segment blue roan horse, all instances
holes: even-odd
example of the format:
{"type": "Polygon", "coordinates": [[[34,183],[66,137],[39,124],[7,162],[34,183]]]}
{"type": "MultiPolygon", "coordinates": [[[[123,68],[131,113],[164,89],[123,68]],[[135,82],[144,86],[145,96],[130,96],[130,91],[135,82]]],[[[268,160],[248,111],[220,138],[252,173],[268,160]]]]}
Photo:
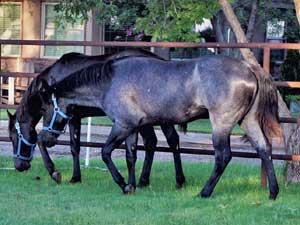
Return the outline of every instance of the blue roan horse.
{"type": "MultiPolygon", "coordinates": [[[[96,64],[78,71],[50,87],[44,87],[47,91],[55,94],[59,100],[59,106],[62,112],[70,116],[72,115],[72,107],[77,106],[94,107],[102,109],[114,124],[108,139],[102,151],[102,157],[117,184],[124,190],[128,190],[128,186],[114,164],[111,158],[112,151],[128,137],[133,137],[139,129],[147,125],[185,123],[200,117],[208,112],[213,129],[213,144],[215,151],[215,167],[211,176],[200,194],[203,198],[211,195],[220,177],[231,159],[230,134],[234,125],[239,124],[245,131],[251,143],[257,151],[267,171],[271,199],[275,199],[279,191],[270,152],[271,148],[270,140],[272,136],[281,134],[278,118],[277,93],[270,79],[263,76],[256,67],[235,59],[223,56],[210,56],[182,62],[169,62],[142,56],[129,56],[109,60],[104,64],[96,64]]],[[[135,148],[128,148],[132,150],[130,156],[135,157],[135,148]]],[[[58,121],[62,125],[66,123],[62,120],[58,121]]]]}
{"type": "MultiPolygon", "coordinates": [[[[81,175],[79,162],[80,140],[80,132],[81,118],[89,116],[105,116],[105,113],[100,108],[92,107],[82,107],[78,105],[71,107],[70,113],[73,115],[71,119],[64,113],[60,111],[56,98],[50,93],[45,91],[45,88],[57,83],[77,71],[91,65],[103,63],[109,58],[113,58],[131,55],[140,55],[159,58],[150,52],[142,50],[128,50],[114,55],[88,56],[77,53],[70,53],[63,56],[53,65],[49,67],[44,71],[33,81],[24,95],[15,115],[8,114],[10,119],[9,124],[10,137],[14,147],[14,155],[15,167],[20,171],[26,170],[30,167],[30,163],[37,138],[35,127],[42,116],[44,117],[44,127],[38,136],[38,143],[44,163],[50,175],[56,182],[60,183],[61,179],[61,175],[56,169],[47,151],[46,147],[51,147],[56,144],[58,136],[63,133],[65,122],[69,122],[71,146],[71,150],[73,157],[73,175],[70,183],[81,182],[81,175]],[[63,125],[56,122],[63,121],[63,125]]],[[[145,160],[139,184],[140,187],[149,185],[149,179],[155,148],[158,143],[152,126],[146,126],[140,129],[146,151],[145,160]]],[[[167,139],[168,143],[173,151],[176,175],[176,187],[179,188],[184,184],[185,178],[182,169],[180,154],[178,150],[179,144],[179,137],[173,126],[167,125],[161,125],[162,129],[167,139]]],[[[136,141],[135,137],[126,139],[126,144],[130,143],[130,147],[136,147],[136,141]]],[[[131,157],[128,155],[132,151],[126,151],[127,162],[131,157]]],[[[130,180],[132,187],[135,187],[135,180],[130,180]]],[[[129,168],[130,173],[135,171],[129,168]]],[[[129,160],[128,167],[132,164],[129,160]]],[[[136,178],[133,174],[131,177],[136,178]]]]}

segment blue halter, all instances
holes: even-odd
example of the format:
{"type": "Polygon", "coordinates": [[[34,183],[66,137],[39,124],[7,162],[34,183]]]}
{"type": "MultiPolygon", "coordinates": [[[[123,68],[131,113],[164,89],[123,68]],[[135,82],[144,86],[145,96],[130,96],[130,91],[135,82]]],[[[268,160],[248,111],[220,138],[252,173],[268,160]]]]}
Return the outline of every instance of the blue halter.
{"type": "Polygon", "coordinates": [[[28,160],[29,161],[32,159],[35,147],[36,147],[36,144],[33,144],[26,140],[21,132],[20,126],[18,121],[16,121],[15,126],[15,127],[17,131],[18,137],[18,141],[17,154],[13,154],[13,157],[16,158],[24,160],[28,160]],[[23,156],[21,154],[21,148],[22,142],[26,145],[30,147],[31,147],[30,155],[29,157],[23,156]]]}
{"type": "Polygon", "coordinates": [[[53,127],[54,124],[57,116],[59,115],[64,118],[64,119],[69,120],[72,118],[70,117],[60,110],[60,109],[57,103],[57,100],[54,94],[52,94],[52,100],[54,107],[54,109],[51,121],[49,126],[44,126],[42,130],[59,135],[64,134],[65,132],[66,126],[62,131],[58,130],[55,130],[53,127]]]}

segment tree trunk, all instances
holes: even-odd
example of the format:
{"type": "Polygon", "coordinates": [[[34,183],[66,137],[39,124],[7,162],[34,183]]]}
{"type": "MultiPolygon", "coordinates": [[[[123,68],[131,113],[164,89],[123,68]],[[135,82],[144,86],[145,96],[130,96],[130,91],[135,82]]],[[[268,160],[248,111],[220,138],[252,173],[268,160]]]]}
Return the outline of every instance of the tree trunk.
{"type": "MultiPolygon", "coordinates": [[[[226,18],[231,26],[235,34],[238,43],[248,43],[246,36],[242,29],[240,24],[235,15],[230,4],[227,0],[219,0],[219,4],[220,4],[222,8],[226,18]]],[[[295,133],[295,126],[288,124],[283,124],[282,126],[284,139],[285,147],[287,153],[293,153],[297,154],[297,150],[299,153],[299,148],[293,149],[293,147],[300,147],[297,145],[298,129],[295,133]]],[[[288,181],[294,181],[298,179],[290,179],[293,177],[299,177],[300,166],[300,162],[287,162],[286,179],[288,181]]],[[[261,68],[254,55],[250,49],[242,48],[244,49],[240,49],[242,55],[245,60],[252,64],[259,66],[261,69],[260,73],[266,74],[266,72],[261,68]]],[[[291,116],[288,108],[283,100],[281,96],[278,91],[279,115],[283,117],[291,116]]]]}
{"type": "Polygon", "coordinates": [[[299,25],[300,23],[300,0],[294,0],[296,12],[296,15],[298,19],[299,25]]]}
{"type": "MultiPolygon", "coordinates": [[[[214,16],[212,20],[213,27],[215,31],[216,37],[217,42],[226,42],[224,36],[222,28],[223,26],[221,19],[222,17],[223,16],[221,11],[220,10],[217,14],[217,15],[214,16]]],[[[218,50],[219,55],[220,54],[224,54],[226,53],[226,49],[222,48],[218,50]]]]}
{"type": "Polygon", "coordinates": [[[252,39],[254,32],[255,25],[256,21],[256,18],[258,6],[258,0],[253,0],[252,4],[251,11],[248,23],[246,37],[248,40],[252,40],[252,39]]]}

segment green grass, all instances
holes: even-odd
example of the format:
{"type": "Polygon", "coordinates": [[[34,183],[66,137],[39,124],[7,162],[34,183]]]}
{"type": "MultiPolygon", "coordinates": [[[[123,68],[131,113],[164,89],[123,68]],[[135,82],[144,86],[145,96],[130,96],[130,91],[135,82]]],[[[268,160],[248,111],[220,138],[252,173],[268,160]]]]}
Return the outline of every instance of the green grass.
{"type": "MultiPolygon", "coordinates": [[[[138,189],[134,195],[124,196],[112,179],[108,172],[95,169],[82,169],[83,183],[72,185],[67,182],[71,176],[71,159],[64,159],[55,159],[56,166],[62,171],[63,179],[62,185],[56,185],[48,176],[40,159],[35,159],[29,172],[21,173],[10,170],[0,170],[0,224],[20,224],[24,225],[31,224],[81,224],[131,224],[157,224],[161,225],[170,224],[270,224],[299,224],[300,218],[299,189],[300,185],[287,185],[283,184],[282,168],[276,167],[280,185],[280,191],[279,198],[275,201],[268,200],[268,191],[260,188],[259,172],[261,167],[232,164],[228,167],[211,198],[205,199],[195,197],[205,183],[214,165],[200,163],[196,164],[184,163],[184,168],[187,180],[187,186],[182,190],[176,190],[174,186],[174,175],[172,162],[155,162],[151,179],[151,186],[144,189],[138,189]],[[40,176],[41,180],[34,180],[35,176],[40,176]]],[[[11,158],[0,157],[0,167],[12,167],[11,158]]],[[[123,160],[116,160],[120,171],[125,175],[126,169],[123,160]]],[[[100,160],[92,160],[92,166],[106,167],[100,160]]],[[[141,162],[139,162],[137,172],[141,167],[141,162]]]]}

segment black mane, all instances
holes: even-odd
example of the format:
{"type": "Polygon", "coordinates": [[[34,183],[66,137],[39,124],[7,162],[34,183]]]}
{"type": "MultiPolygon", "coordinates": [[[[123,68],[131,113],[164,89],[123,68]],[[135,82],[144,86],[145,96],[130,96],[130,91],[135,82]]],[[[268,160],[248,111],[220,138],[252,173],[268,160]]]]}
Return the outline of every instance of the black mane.
{"type": "Polygon", "coordinates": [[[110,81],[110,73],[104,72],[103,69],[104,62],[100,62],[87,67],[86,67],[73,73],[59,82],[52,86],[50,87],[55,91],[58,96],[62,95],[63,93],[71,91],[79,87],[86,85],[91,85],[95,86],[105,82],[110,81]]]}
{"type": "Polygon", "coordinates": [[[44,83],[51,87],[51,89],[56,89],[57,93],[74,90],[76,88],[83,85],[92,85],[105,84],[105,82],[109,82],[111,77],[111,66],[115,61],[134,56],[137,57],[151,57],[163,60],[163,59],[151,52],[141,49],[131,49],[112,55],[108,54],[92,56],[88,56],[81,53],[72,52],[65,54],[58,59],[54,64],[48,67],[44,70],[32,81],[27,90],[23,95],[22,99],[20,104],[22,109],[20,110],[24,111],[27,105],[30,110],[31,104],[38,104],[40,100],[40,91],[43,87],[44,83]],[[53,85],[50,79],[54,70],[55,66],[59,66],[58,64],[65,66],[69,64],[84,63],[90,60],[99,61],[99,63],[93,64],[70,74],[66,77],[61,80],[55,81],[53,85]]]}

